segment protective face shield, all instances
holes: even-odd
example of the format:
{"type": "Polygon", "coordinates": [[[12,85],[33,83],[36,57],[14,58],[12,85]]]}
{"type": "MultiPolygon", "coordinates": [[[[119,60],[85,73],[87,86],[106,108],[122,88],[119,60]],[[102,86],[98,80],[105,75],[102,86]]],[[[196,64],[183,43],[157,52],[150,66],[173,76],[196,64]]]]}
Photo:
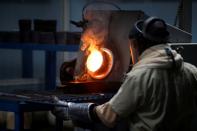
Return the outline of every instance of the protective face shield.
{"type": "MultiPolygon", "coordinates": [[[[136,22],[135,23],[132,29],[129,34],[130,44],[130,52],[132,59],[133,64],[137,63],[139,55],[140,55],[139,50],[140,46],[139,48],[139,43],[138,43],[140,39],[146,40],[151,42],[153,42],[149,44],[158,43],[167,43],[169,35],[169,33],[167,30],[167,26],[164,20],[161,19],[156,17],[149,17],[148,19],[144,20],[140,20],[136,22]]],[[[144,43],[140,43],[141,44],[143,44],[144,43]]]]}
{"type": "Polygon", "coordinates": [[[136,64],[138,60],[139,56],[139,52],[136,46],[137,46],[137,42],[136,44],[137,41],[134,39],[130,39],[129,43],[130,41],[130,47],[129,45],[130,51],[130,55],[132,59],[132,64],[136,64]]]}
{"type": "Polygon", "coordinates": [[[161,19],[156,17],[149,17],[148,19],[144,20],[140,20],[135,23],[132,29],[129,34],[129,38],[132,39],[137,39],[144,38],[151,41],[158,43],[166,43],[168,42],[169,32],[167,30],[167,26],[164,20],[161,19]]]}

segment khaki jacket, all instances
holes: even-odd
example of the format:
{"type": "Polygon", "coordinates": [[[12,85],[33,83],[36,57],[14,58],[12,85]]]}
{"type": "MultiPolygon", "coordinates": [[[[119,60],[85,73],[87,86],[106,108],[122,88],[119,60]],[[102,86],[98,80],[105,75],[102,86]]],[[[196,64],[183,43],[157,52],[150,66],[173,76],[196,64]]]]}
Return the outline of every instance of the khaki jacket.
{"type": "Polygon", "coordinates": [[[113,111],[117,113],[119,117],[123,117],[129,120],[130,126],[130,131],[190,131],[190,125],[192,117],[195,111],[195,94],[197,86],[197,71],[196,67],[190,64],[183,62],[183,58],[173,50],[171,50],[175,61],[174,65],[172,58],[166,54],[165,48],[171,48],[167,45],[156,45],[144,51],[140,57],[139,61],[135,64],[133,68],[127,75],[127,77],[117,93],[112,99],[108,102],[113,111]]]}

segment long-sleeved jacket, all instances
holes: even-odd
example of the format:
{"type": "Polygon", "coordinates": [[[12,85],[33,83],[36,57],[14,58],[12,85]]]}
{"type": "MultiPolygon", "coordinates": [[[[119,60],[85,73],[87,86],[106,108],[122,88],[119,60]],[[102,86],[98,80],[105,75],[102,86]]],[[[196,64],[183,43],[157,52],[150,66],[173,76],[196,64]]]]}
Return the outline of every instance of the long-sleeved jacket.
{"type": "Polygon", "coordinates": [[[190,131],[191,121],[196,111],[195,100],[195,96],[197,85],[197,71],[196,67],[188,63],[183,62],[183,58],[173,50],[167,45],[162,44],[151,47],[143,52],[140,57],[138,62],[134,66],[132,70],[127,74],[127,77],[117,93],[110,101],[104,104],[97,107],[96,111],[99,117],[103,123],[109,126],[112,126],[117,118],[122,117],[126,118],[130,122],[130,131],[190,131]],[[172,59],[166,52],[165,48],[170,49],[173,55],[174,63],[172,59]]]}

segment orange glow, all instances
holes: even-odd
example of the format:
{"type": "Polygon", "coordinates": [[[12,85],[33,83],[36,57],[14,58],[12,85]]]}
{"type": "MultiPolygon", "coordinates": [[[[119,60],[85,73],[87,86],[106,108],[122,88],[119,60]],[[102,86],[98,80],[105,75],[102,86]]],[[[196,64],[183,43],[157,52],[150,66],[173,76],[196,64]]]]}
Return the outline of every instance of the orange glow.
{"type": "Polygon", "coordinates": [[[112,52],[108,49],[103,47],[103,44],[104,38],[98,37],[97,33],[96,35],[92,30],[86,30],[83,34],[81,38],[82,42],[82,44],[80,48],[82,52],[83,52],[86,59],[84,59],[85,61],[84,60],[85,67],[83,72],[77,76],[75,76],[75,81],[83,81],[95,79],[104,79],[110,72],[112,68],[113,64],[113,56],[112,52]]]}
{"type": "Polygon", "coordinates": [[[93,49],[95,50],[91,51],[90,55],[88,56],[86,64],[89,71],[94,72],[96,71],[101,67],[103,62],[103,58],[102,54],[99,50],[93,49]]]}

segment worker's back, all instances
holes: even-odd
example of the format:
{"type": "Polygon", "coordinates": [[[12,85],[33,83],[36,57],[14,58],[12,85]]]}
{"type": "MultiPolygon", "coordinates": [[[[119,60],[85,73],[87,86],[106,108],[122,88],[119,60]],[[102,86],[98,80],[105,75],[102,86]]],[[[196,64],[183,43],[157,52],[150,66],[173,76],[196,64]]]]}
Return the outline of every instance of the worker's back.
{"type": "Polygon", "coordinates": [[[174,71],[169,71],[168,76],[169,76],[167,80],[169,85],[166,89],[167,90],[165,95],[167,104],[166,107],[166,112],[163,120],[161,126],[158,131],[191,131],[193,127],[192,126],[193,120],[194,122],[196,111],[197,113],[196,106],[195,97],[196,93],[195,89],[197,86],[197,77],[196,68],[188,63],[184,63],[182,69],[174,69],[174,71]]]}
{"type": "Polygon", "coordinates": [[[182,58],[177,52],[170,49],[173,55],[173,58],[167,54],[165,49],[169,48],[168,45],[157,45],[148,49],[142,53],[138,62],[134,65],[132,70],[128,74],[127,78],[117,94],[109,101],[112,107],[120,116],[130,118],[130,127],[131,131],[190,131],[191,124],[195,111],[195,89],[197,86],[197,68],[187,63],[184,63],[182,58]]]}

